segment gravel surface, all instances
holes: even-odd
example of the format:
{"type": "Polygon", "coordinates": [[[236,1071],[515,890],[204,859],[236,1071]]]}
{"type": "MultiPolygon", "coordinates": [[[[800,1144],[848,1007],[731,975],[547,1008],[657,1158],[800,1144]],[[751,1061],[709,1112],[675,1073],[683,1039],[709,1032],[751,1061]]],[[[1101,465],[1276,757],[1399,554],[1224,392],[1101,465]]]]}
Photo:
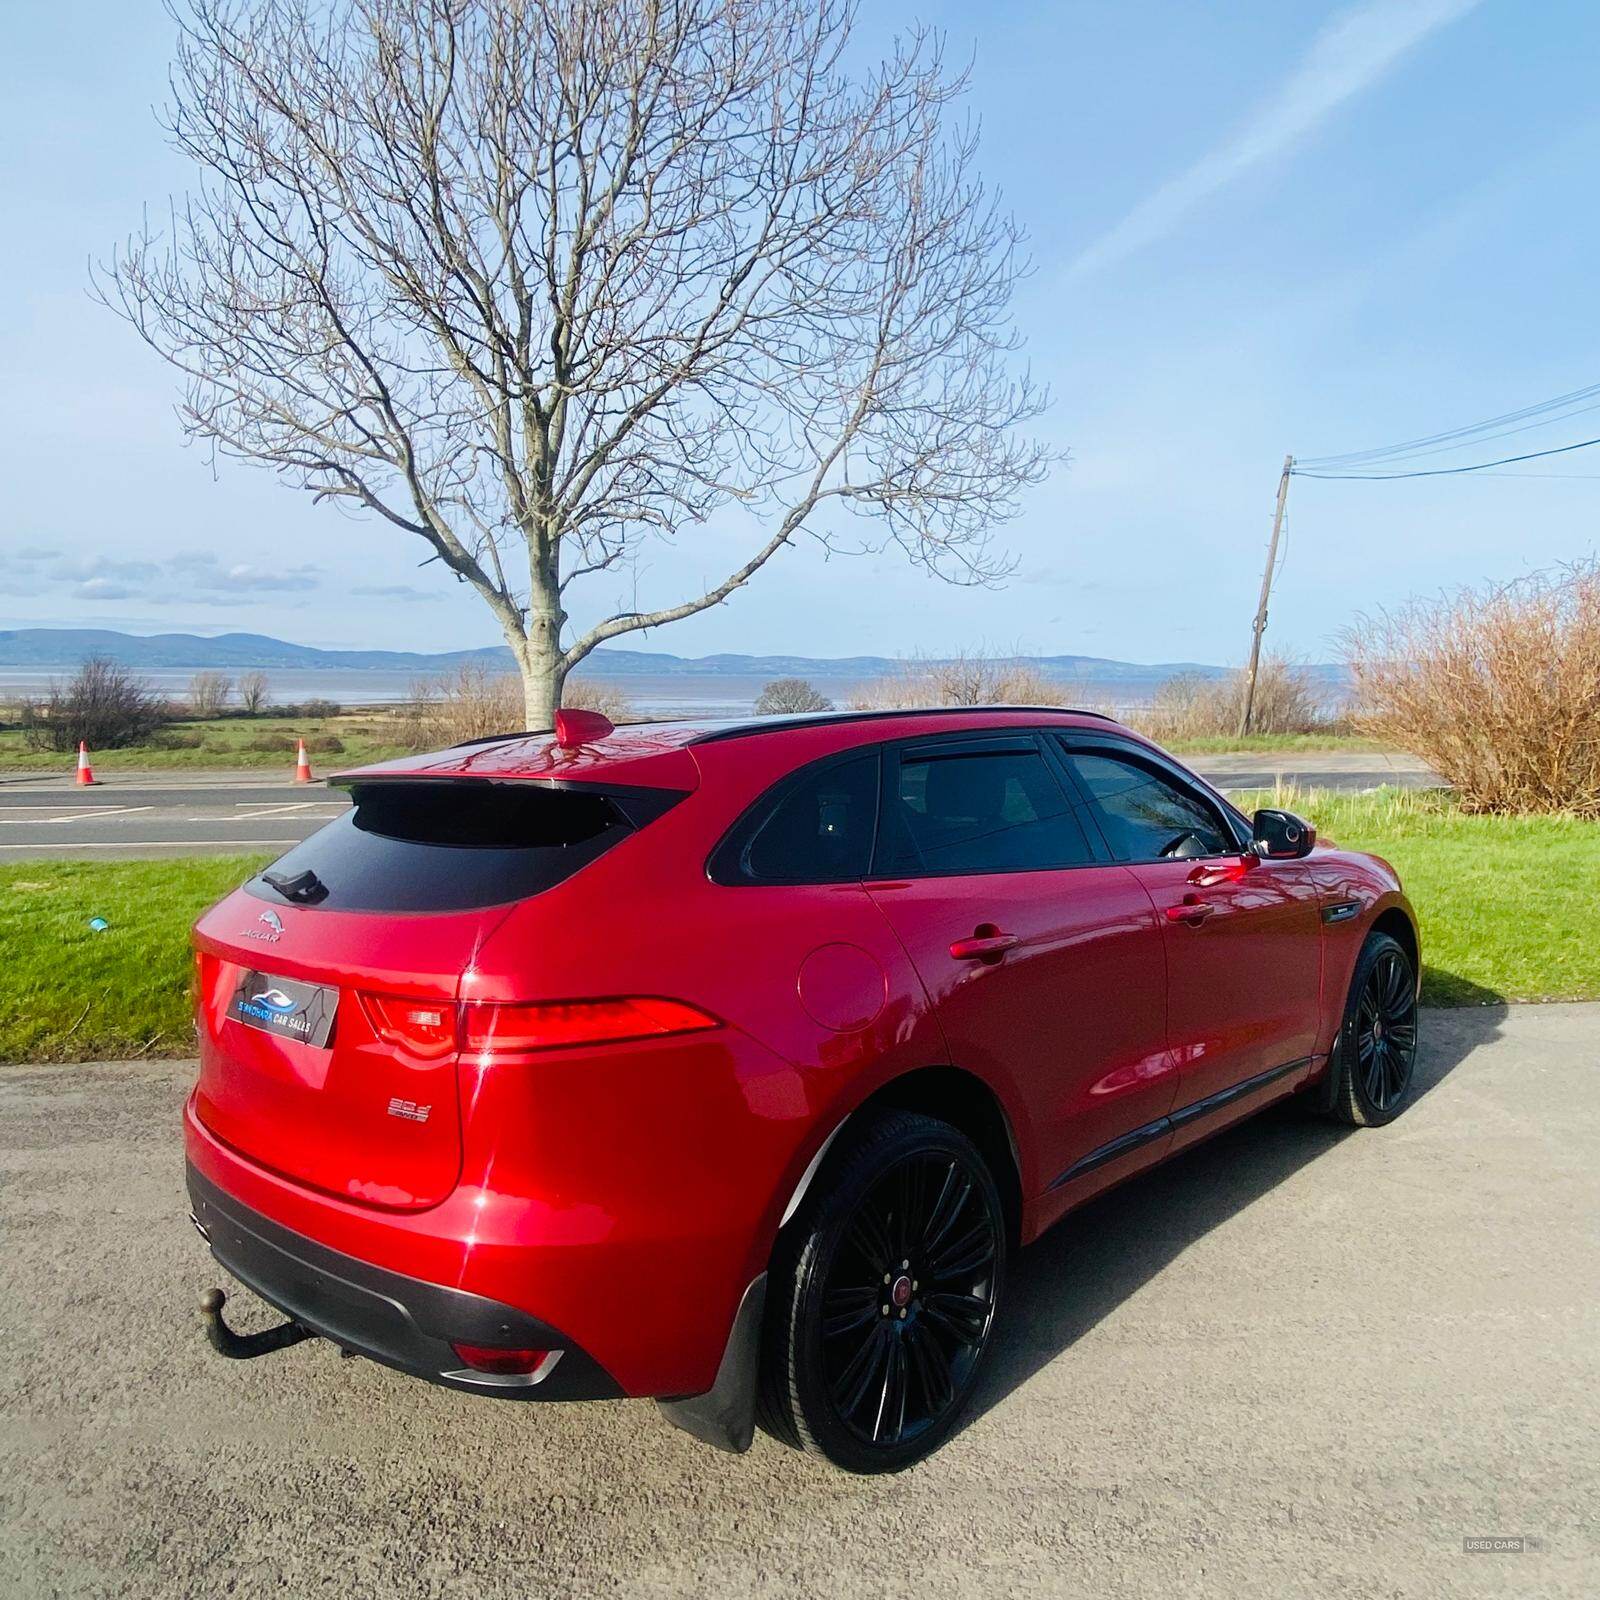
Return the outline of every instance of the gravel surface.
{"type": "MultiPolygon", "coordinates": [[[[313,1342],[253,1363],[224,1363],[203,1345],[194,1305],[220,1275],[186,1221],[176,1120],[191,1068],[182,1062],[0,1070],[0,1595],[588,1596],[611,1595],[997,1596],[1592,1595],[1600,1591],[1596,1440],[1600,1437],[1600,1006],[1553,1006],[1428,1014],[1425,1094],[1391,1129],[1347,1134],[1284,1109],[1266,1114],[1081,1211],[1020,1259],[990,1380],[968,1426],[934,1459],[895,1479],[855,1480],[761,1438],[744,1458],[711,1452],[670,1428],[648,1403],[516,1407],[429,1387],[313,1342]],[[1525,1536],[1521,1554],[1464,1554],[1464,1537],[1525,1536]]],[[[272,1319],[242,1292],[234,1303],[246,1327],[272,1319]]]]}

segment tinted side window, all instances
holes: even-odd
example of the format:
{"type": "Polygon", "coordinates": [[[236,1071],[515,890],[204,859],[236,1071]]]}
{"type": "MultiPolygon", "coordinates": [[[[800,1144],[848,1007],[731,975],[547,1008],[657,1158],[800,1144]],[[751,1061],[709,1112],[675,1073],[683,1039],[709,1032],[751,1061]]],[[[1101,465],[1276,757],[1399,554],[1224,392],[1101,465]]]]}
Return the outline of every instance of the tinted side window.
{"type": "Polygon", "coordinates": [[[893,804],[895,825],[888,834],[891,850],[881,869],[891,872],[974,873],[1068,867],[1092,863],[1092,850],[1066,796],[1037,750],[922,755],[901,758],[893,804]]]}
{"type": "Polygon", "coordinates": [[[1119,856],[1136,860],[1151,860],[1173,855],[1190,834],[1198,840],[1203,854],[1220,854],[1238,851],[1238,843],[1215,808],[1141,764],[1110,753],[1066,750],[1065,757],[1097,805],[1108,841],[1119,856]]]}
{"type": "Polygon", "coordinates": [[[774,883],[838,882],[866,877],[870,867],[877,808],[878,756],[876,751],[801,773],[798,780],[779,787],[738,832],[731,862],[720,856],[713,871],[720,882],[735,879],[774,883]]]}

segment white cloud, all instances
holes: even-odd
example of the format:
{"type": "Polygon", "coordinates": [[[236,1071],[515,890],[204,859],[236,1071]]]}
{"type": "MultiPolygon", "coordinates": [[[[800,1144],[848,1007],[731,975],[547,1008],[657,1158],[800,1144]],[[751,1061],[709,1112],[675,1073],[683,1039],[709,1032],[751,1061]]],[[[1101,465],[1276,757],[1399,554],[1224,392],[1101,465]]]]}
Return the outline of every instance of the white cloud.
{"type": "Polygon", "coordinates": [[[1476,7],[1482,0],[1369,0],[1339,12],[1326,23],[1282,86],[1258,104],[1242,126],[1229,138],[1149,196],[1075,258],[1068,275],[1082,277],[1111,266],[1169,234],[1197,206],[1250,169],[1287,151],[1310,133],[1344,103],[1385,76],[1411,48],[1476,7]]]}

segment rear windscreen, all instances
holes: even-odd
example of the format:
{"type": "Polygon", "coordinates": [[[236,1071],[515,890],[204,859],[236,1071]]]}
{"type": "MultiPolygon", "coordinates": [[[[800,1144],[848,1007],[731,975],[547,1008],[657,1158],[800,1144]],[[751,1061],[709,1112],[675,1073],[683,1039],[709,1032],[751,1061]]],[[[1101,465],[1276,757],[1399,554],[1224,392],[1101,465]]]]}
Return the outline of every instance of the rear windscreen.
{"type": "Polygon", "coordinates": [[[566,879],[682,797],[671,792],[613,794],[596,789],[552,788],[525,782],[419,781],[354,785],[351,811],[295,847],[245,886],[266,901],[348,911],[447,912],[502,904],[532,896],[566,879]]]}

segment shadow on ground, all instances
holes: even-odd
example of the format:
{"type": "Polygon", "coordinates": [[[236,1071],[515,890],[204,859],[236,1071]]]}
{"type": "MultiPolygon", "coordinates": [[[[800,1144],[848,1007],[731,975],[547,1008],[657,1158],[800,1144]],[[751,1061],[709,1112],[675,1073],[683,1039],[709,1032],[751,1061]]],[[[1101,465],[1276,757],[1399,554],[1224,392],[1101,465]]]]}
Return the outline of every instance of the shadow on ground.
{"type": "MultiPolygon", "coordinates": [[[[1012,1261],[1005,1313],[969,1416],[989,1410],[1065,1351],[1193,1243],[1359,1130],[1338,1126],[1291,1100],[1234,1126],[1081,1207],[1012,1261]]],[[[1419,1101],[1479,1046],[1497,1038],[1508,1007],[1481,989],[1477,1009],[1450,1009],[1447,1024],[1429,1030],[1425,1011],[1417,1083],[1419,1101]]],[[[1477,987],[1451,977],[1458,990],[1477,987]]]]}

